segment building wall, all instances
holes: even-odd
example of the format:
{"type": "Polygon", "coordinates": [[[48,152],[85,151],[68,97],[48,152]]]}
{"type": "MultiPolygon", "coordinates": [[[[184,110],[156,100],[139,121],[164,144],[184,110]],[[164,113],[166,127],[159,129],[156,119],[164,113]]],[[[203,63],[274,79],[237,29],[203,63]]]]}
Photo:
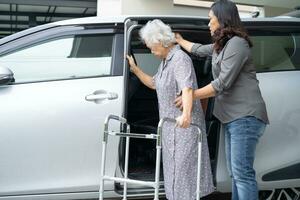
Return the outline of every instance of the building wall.
{"type": "Polygon", "coordinates": [[[207,16],[208,14],[208,9],[206,8],[200,8],[185,6],[179,6],[173,5],[173,0],[124,0],[124,2],[122,6],[122,12],[128,14],[134,14],[151,15],[155,14],[156,15],[186,15],[203,16],[207,16]]]}
{"type": "MultiPolygon", "coordinates": [[[[207,3],[204,4],[206,7],[199,6],[199,2],[197,5],[191,4],[196,2],[193,0],[175,0],[177,1],[171,0],[98,0],[98,10],[97,12],[98,16],[109,15],[177,15],[200,16],[208,16],[209,8],[211,6],[207,3]],[[174,2],[177,2],[175,6],[174,2]],[[194,6],[187,6],[192,5],[194,6]]],[[[245,17],[247,18],[252,17],[252,13],[259,10],[260,15],[257,17],[264,17],[264,11],[263,7],[247,6],[242,6],[240,5],[238,6],[241,17],[245,17]]]]}
{"type": "Polygon", "coordinates": [[[98,10],[97,12],[98,16],[105,15],[118,15],[116,14],[125,15],[180,15],[201,16],[208,16],[208,8],[199,8],[188,6],[179,6],[173,5],[173,0],[98,0],[98,10]]]}

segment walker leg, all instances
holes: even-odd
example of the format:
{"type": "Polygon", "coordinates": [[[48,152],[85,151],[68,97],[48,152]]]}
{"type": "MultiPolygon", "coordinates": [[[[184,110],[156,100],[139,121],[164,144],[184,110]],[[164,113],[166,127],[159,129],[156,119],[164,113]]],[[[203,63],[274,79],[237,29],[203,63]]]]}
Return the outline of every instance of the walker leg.
{"type": "Polygon", "coordinates": [[[155,189],[154,200],[159,200],[159,186],[160,170],[160,163],[161,151],[161,147],[159,147],[161,146],[157,147],[157,153],[156,157],[157,157],[156,161],[156,165],[155,180],[155,189]]]}
{"type": "Polygon", "coordinates": [[[199,135],[200,138],[198,140],[198,154],[197,169],[197,183],[196,196],[196,200],[200,200],[200,187],[201,183],[200,185],[201,179],[201,158],[202,142],[202,134],[199,135]]]}
{"type": "MultiPolygon", "coordinates": [[[[124,173],[124,178],[127,179],[128,177],[128,168],[129,152],[129,146],[130,138],[128,137],[126,137],[126,141],[125,154],[125,163],[124,170],[125,168],[124,173]]],[[[123,200],[127,200],[127,182],[124,182],[123,198],[123,200]]],[[[127,133],[130,133],[130,129],[128,124],[127,129],[127,133]]]]}
{"type": "Polygon", "coordinates": [[[155,187],[154,200],[159,200],[159,186],[160,172],[160,168],[161,152],[161,144],[160,137],[159,135],[157,139],[156,154],[156,161],[155,178],[155,187]]]}
{"type": "Polygon", "coordinates": [[[103,141],[102,144],[102,156],[101,161],[102,159],[101,166],[100,183],[99,196],[99,200],[103,200],[104,186],[104,179],[105,167],[106,151],[106,146],[107,142],[105,141],[103,141]]]}

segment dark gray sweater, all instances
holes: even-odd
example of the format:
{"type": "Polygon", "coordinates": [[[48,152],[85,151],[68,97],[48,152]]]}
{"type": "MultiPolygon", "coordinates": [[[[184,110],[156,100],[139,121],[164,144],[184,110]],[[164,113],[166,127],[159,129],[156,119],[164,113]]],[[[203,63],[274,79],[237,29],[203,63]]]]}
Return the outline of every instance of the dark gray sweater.
{"type": "Polygon", "coordinates": [[[192,48],[192,54],[201,57],[212,56],[212,71],[214,80],[211,83],[216,93],[214,108],[213,114],[223,123],[227,123],[246,116],[253,116],[261,120],[266,123],[269,123],[265,103],[262,97],[259,87],[259,83],[256,77],[256,71],[252,59],[251,50],[246,40],[239,37],[235,36],[230,39],[219,54],[216,53],[213,48],[213,44],[206,45],[194,44],[192,48]]]}

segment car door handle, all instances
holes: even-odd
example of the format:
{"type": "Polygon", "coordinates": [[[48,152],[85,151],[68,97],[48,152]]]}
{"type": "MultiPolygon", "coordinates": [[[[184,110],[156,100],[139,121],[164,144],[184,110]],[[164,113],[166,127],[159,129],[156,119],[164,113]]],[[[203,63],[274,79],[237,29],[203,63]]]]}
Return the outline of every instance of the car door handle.
{"type": "Polygon", "coordinates": [[[96,91],[92,94],[90,94],[84,97],[88,101],[95,101],[97,102],[105,100],[113,100],[118,98],[118,94],[117,93],[109,92],[103,90],[100,90],[96,91]]]}

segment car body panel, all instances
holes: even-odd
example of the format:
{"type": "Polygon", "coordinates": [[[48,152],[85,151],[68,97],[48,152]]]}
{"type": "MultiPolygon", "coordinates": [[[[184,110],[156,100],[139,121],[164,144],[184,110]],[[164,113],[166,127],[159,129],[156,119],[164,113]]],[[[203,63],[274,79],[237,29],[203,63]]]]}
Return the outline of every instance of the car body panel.
{"type": "MultiPolygon", "coordinates": [[[[255,162],[256,176],[257,176],[258,186],[261,190],[265,190],[275,188],[285,188],[299,186],[300,184],[300,179],[293,179],[277,181],[263,181],[262,179],[263,175],[275,170],[289,166],[300,162],[300,149],[298,145],[300,142],[300,125],[299,127],[300,111],[299,101],[300,95],[299,91],[300,85],[300,71],[284,71],[282,72],[277,72],[259,73],[257,74],[262,94],[266,104],[270,123],[267,127],[257,146],[255,162]]],[[[219,148],[217,176],[217,190],[223,192],[231,191],[231,180],[227,172],[226,168],[223,130],[221,130],[219,148]]]]}
{"type": "MultiPolygon", "coordinates": [[[[106,116],[111,113],[121,114],[122,89],[123,78],[119,77],[107,77],[61,81],[24,84],[0,87],[1,99],[1,111],[2,131],[0,145],[1,166],[0,196],[7,195],[16,195],[90,191],[98,190],[100,169],[99,169],[103,123],[106,116]],[[97,90],[105,90],[118,94],[120,98],[99,103],[86,101],[85,97],[97,90]]],[[[108,174],[113,175],[117,164],[117,148],[110,148],[109,157],[106,170],[108,174]]],[[[118,140],[111,140],[110,145],[117,146],[118,140]]],[[[113,190],[113,183],[106,185],[108,190],[113,190]]]]}

